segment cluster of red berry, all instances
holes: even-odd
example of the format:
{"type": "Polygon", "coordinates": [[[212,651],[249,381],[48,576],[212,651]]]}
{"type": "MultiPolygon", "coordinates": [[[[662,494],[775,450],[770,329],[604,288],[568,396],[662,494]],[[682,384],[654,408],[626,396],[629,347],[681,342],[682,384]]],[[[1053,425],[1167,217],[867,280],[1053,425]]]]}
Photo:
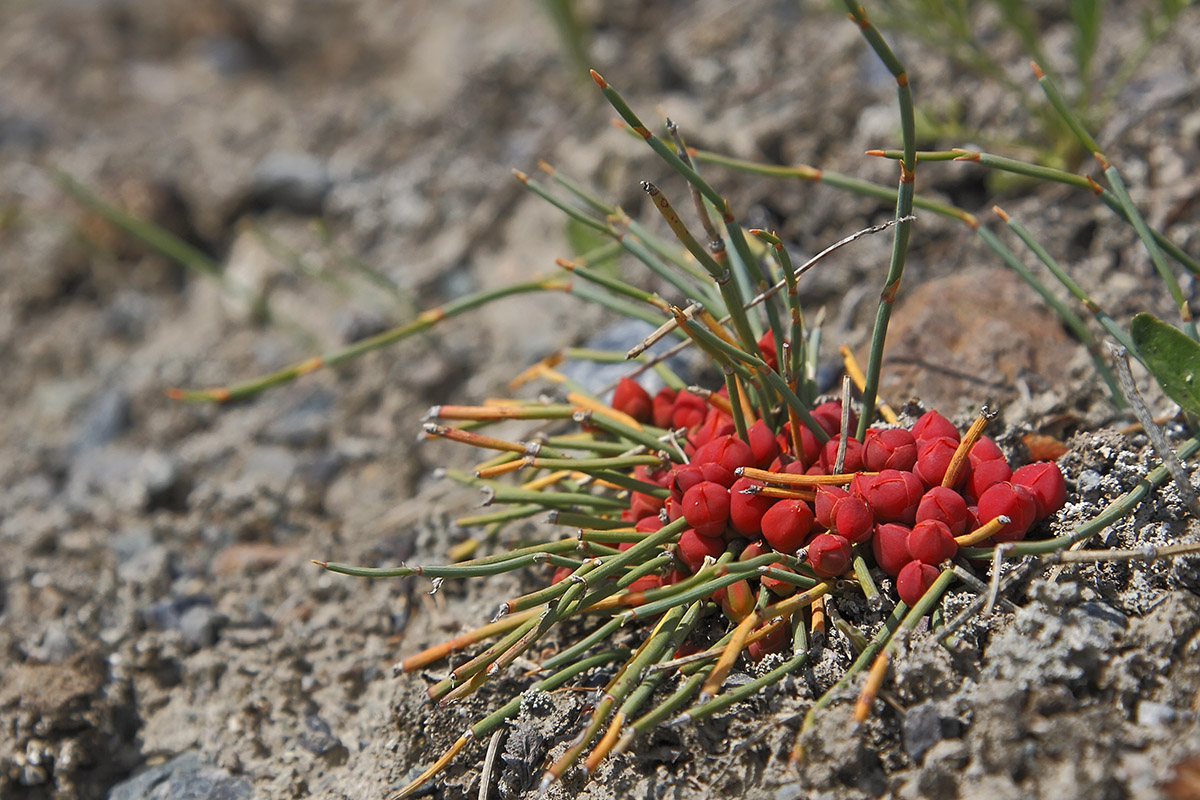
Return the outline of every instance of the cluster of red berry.
{"type": "MultiPolygon", "coordinates": [[[[862,441],[848,437],[842,458],[843,485],[816,485],[811,500],[801,497],[782,498],[763,493],[763,486],[775,483],[783,488],[791,475],[830,475],[835,468],[842,422],[841,402],[835,401],[816,406],[811,414],[830,438],[824,444],[806,427],[794,439],[788,426],[776,434],[760,419],[749,425],[745,441],[736,435],[732,416],[694,393],[664,389],[653,398],[633,380],[623,379],[614,393],[613,407],[642,422],[687,431],[685,451],[690,461],[667,469],[636,468],[637,478],[670,490],[666,499],[635,492],[623,517],[647,534],[682,516],[689,526],[677,542],[677,568],[665,576],[644,576],[632,590],[646,589],[674,582],[699,569],[708,557],[717,558],[736,540],[747,540],[742,560],[772,551],[793,555],[801,553],[817,578],[838,577],[851,567],[855,545],[869,545],[876,564],[895,579],[898,597],[911,606],[924,594],[938,574],[937,566],[955,556],[961,538],[994,519],[1007,518],[982,544],[1021,540],[1034,524],[1058,510],[1066,500],[1063,476],[1054,462],[1037,462],[1012,470],[995,441],[980,436],[948,482],[945,477],[962,438],[956,427],[937,411],[928,411],[910,428],[870,428],[862,441]],[[754,478],[742,475],[746,468],[770,471],[780,480],[759,474],[754,478]]],[[[743,618],[754,606],[754,591],[741,580],[715,597],[732,618],[743,618]]],[[[781,596],[795,591],[796,585],[764,577],[762,583],[781,596]]]]}

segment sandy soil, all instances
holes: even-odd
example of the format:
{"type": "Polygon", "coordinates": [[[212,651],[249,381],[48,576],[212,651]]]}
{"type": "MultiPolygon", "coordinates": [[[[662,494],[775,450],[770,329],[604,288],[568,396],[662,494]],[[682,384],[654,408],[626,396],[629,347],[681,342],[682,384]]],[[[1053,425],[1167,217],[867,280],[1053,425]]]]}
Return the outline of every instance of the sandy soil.
{"type": "MultiPolygon", "coordinates": [[[[370,564],[438,561],[469,534],[448,523],[479,498],[431,477],[432,467],[470,465],[473,453],[414,439],[430,403],[486,398],[532,360],[589,338],[610,318],[568,296],[511,299],[356,362],[225,408],[169,402],[166,387],[226,385],[341,345],[468,291],[547,273],[570,248],[562,219],[509,175],[544,158],[654,225],[636,182],[683,188],[643,146],[614,130],[594,85],[569,73],[550,23],[530,0],[273,2],[106,0],[4,4],[0,20],[0,511],[0,792],[5,798],[382,797],[442,751],[471,721],[526,684],[513,679],[447,710],[428,706],[423,676],[392,676],[395,660],[486,618],[534,577],[430,588],[417,580],[371,582],[323,574],[312,557],[370,564]],[[68,198],[50,177],[54,168],[181,237],[218,262],[227,280],[267,299],[274,323],[215,281],[167,262],[68,198]]],[[[632,797],[1159,798],[1200,766],[1200,580],[1194,560],[1033,571],[1009,593],[1017,608],[968,625],[953,653],[919,632],[897,658],[890,705],[855,730],[844,702],[822,715],[799,773],[783,764],[802,713],[847,663],[849,643],[834,635],[811,671],[700,726],[660,732],[588,783],[572,774],[553,796],[632,797]]],[[[852,25],[820,4],[754,0],[746,4],[583,3],[593,62],[649,119],[660,106],[696,145],[771,163],[806,163],[890,184],[894,166],[861,153],[896,144],[894,87],[852,25]]],[[[885,395],[898,405],[914,396],[962,420],[984,401],[1002,409],[997,427],[1064,439],[1071,500],[1052,530],[1068,530],[1138,481],[1154,460],[1104,399],[1086,354],[960,222],[920,216],[890,350],[885,395]]],[[[1141,67],[1098,133],[1150,221],[1193,254],[1199,241],[1200,14],[1187,12],[1141,67]]],[[[1022,219],[1120,321],[1143,309],[1170,316],[1170,303],[1134,236],[1084,192],[997,183],[969,165],[928,165],[918,185],[993,222],[992,202],[1022,219]]],[[[892,213],[886,205],[810,184],[748,177],[712,167],[708,172],[748,221],[780,230],[797,259],[892,213]]],[[[935,52],[900,40],[923,108],[959,110],[966,137],[1034,138],[1038,128],[1007,92],[953,68],[935,52]]],[[[827,312],[826,342],[863,347],[891,241],[868,237],[810,275],[805,296],[827,312]]],[[[545,759],[569,741],[587,694],[569,691],[528,705],[505,739],[489,796],[530,797],[545,759]]],[[[1099,539],[1112,547],[1176,541],[1197,533],[1177,493],[1166,489],[1099,539]]],[[[1113,76],[1139,42],[1133,9],[1110,9],[1097,75],[1113,76]]],[[[483,746],[474,746],[449,769],[435,796],[478,797],[483,746]]],[[[1019,49],[1000,35],[993,44],[1037,102],[1019,49]]],[[[1046,42],[1064,49],[1065,21],[1047,16],[1046,42]]],[[[922,143],[940,148],[973,143],[959,137],[922,143]]]]}

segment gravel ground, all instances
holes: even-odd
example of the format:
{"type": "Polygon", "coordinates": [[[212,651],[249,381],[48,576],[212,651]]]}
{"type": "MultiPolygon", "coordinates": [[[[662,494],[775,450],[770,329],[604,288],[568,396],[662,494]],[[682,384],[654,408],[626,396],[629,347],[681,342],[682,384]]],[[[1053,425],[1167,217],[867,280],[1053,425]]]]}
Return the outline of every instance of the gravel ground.
{"type": "MultiPolygon", "coordinates": [[[[470,535],[448,521],[478,504],[478,495],[433,478],[434,466],[467,467],[473,454],[414,438],[429,404],[494,396],[523,367],[565,345],[586,342],[612,320],[576,299],[557,295],[505,300],[396,346],[243,402],[219,407],[170,402],[167,387],[227,385],[358,339],[467,292],[544,274],[572,249],[561,217],[509,176],[544,158],[654,225],[637,181],[684,189],[645,148],[614,130],[594,85],[568,71],[550,23],[530,0],[247,2],[242,0],[53,2],[0,5],[0,518],[0,794],[6,798],[381,798],[450,745],[467,724],[525,685],[515,677],[445,710],[428,705],[422,676],[392,676],[397,659],[490,617],[497,599],[526,590],[534,576],[447,585],[434,596],[419,580],[369,582],[322,573],[310,558],[377,564],[435,562],[470,535]],[[70,199],[52,179],[57,169],[209,255],[242,295],[163,259],[70,199]]],[[[951,651],[918,630],[896,658],[890,704],[857,729],[844,702],[821,715],[799,772],[783,763],[804,710],[847,663],[849,643],[833,636],[809,672],[702,725],[659,732],[587,783],[572,773],[552,797],[1200,798],[1200,576],[1194,559],[1033,570],[1008,593],[1016,608],[970,622],[951,651]]],[[[861,153],[896,142],[894,85],[849,22],[814,2],[648,4],[581,2],[592,31],[591,60],[649,119],[660,106],[698,146],[764,162],[810,164],[886,184],[895,166],[861,153]]],[[[1051,531],[1068,530],[1137,482],[1155,460],[1106,402],[1085,353],[961,223],[921,214],[889,348],[884,395],[898,405],[914,396],[963,422],[984,401],[998,407],[1014,442],[1030,431],[1062,440],[1071,499],[1051,531]]],[[[1194,254],[1200,244],[1200,14],[1185,12],[1123,90],[1098,133],[1151,223],[1194,254]]],[[[1170,318],[1171,304],[1132,234],[1084,192],[997,182],[968,165],[928,165],[919,190],[960,204],[990,225],[993,202],[1025,222],[1119,321],[1142,309],[1170,318]]],[[[712,167],[706,171],[753,224],[779,229],[797,259],[892,213],[888,206],[818,185],[753,178],[712,167]]],[[[1013,95],[953,68],[934,51],[900,39],[922,109],[958,112],[964,133],[924,144],[940,148],[1038,135],[1013,95]]],[[[805,299],[826,312],[826,342],[864,349],[891,240],[887,235],[865,238],[809,274],[805,299]]],[[[566,748],[587,695],[567,691],[527,704],[505,738],[490,797],[531,797],[545,759],[566,748]]],[[[1096,542],[1125,548],[1195,538],[1196,524],[1173,489],[1164,489],[1096,542]]],[[[1095,74],[1112,77],[1139,44],[1134,8],[1110,8],[1095,74]]],[[[449,768],[436,796],[478,797],[483,747],[474,745],[449,768]]],[[[1000,35],[988,38],[1036,103],[1021,51],[1000,35]]],[[[1064,52],[1065,22],[1046,11],[1046,42],[1064,52]]],[[[1156,412],[1173,409],[1150,391],[1156,412]]]]}

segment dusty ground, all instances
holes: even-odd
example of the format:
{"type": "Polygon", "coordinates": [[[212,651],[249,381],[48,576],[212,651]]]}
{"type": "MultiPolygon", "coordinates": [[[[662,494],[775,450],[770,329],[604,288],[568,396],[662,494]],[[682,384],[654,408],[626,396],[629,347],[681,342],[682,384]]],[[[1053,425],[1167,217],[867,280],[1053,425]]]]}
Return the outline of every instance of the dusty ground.
{"type": "MultiPolygon", "coordinates": [[[[437,560],[465,534],[446,524],[478,499],[428,477],[433,465],[466,466],[472,454],[413,441],[430,403],[485,398],[528,362],[596,331],[604,315],[567,297],[509,300],[423,337],[232,407],[185,406],[165,400],[165,387],[235,382],[330,348],[468,291],[547,272],[569,250],[560,216],[523,192],[509,168],[535,172],[539,156],[595,186],[649,223],[637,180],[683,189],[641,146],[614,131],[591,83],[568,74],[549,23],[531,0],[384,3],[103,0],[0,6],[0,470],[0,793],[5,797],[381,797],[433,757],[501,695],[488,691],[460,708],[429,710],[420,676],[392,677],[393,661],[492,613],[495,599],[520,590],[513,580],[446,588],[432,599],[418,581],[370,582],[322,574],[310,557],[378,564],[437,560]],[[267,296],[277,324],[265,325],[213,281],[184,272],[85,213],[49,180],[54,167],[211,254],[231,280],[267,296]],[[349,267],[358,257],[389,280],[387,292],[349,267]],[[331,246],[310,225],[317,215],[329,226],[331,246]]],[[[660,733],[587,786],[572,778],[557,795],[688,797],[1161,797],[1186,759],[1200,753],[1200,583],[1194,561],[1069,569],[1013,593],[1019,609],[970,626],[956,655],[917,635],[896,664],[895,708],[852,732],[845,703],[823,715],[800,774],[781,764],[809,698],[835,678],[848,646],[833,638],[812,673],[698,728],[660,733]]],[[[889,183],[893,166],[860,154],[895,142],[894,90],[852,25],[819,4],[756,0],[733,11],[714,1],[677,9],[631,2],[582,4],[594,31],[591,60],[649,118],[661,106],[698,145],[776,164],[803,162],[889,183]]],[[[997,403],[1007,424],[1070,440],[1063,462],[1074,492],[1058,528],[1086,519],[1141,476],[1152,460],[1103,401],[1084,354],[960,224],[925,214],[918,221],[885,393],[899,403],[915,395],[953,415],[997,403]]],[[[1200,14],[1187,12],[1136,75],[1099,137],[1124,170],[1147,217],[1193,254],[1198,248],[1200,14]]],[[[1081,192],[993,186],[970,166],[930,165],[918,185],[987,218],[993,201],[1024,220],[1116,317],[1171,309],[1134,237],[1081,192]]],[[[751,222],[780,229],[798,258],[892,212],[823,186],[755,179],[708,169],[751,222]]],[[[887,236],[865,239],[809,276],[808,297],[828,312],[827,342],[863,345],[890,243],[887,236]]],[[[906,49],[919,103],[960,108],[965,128],[1000,138],[1037,134],[1012,98],[913,45],[906,49]]],[[[546,753],[569,739],[582,698],[572,692],[526,709],[494,778],[502,797],[522,796],[546,753]]],[[[1118,546],[1197,535],[1178,497],[1166,491],[1102,540],[1118,546]]],[[[1097,74],[1111,76],[1138,43],[1133,10],[1111,10],[1097,74]]],[[[478,795],[478,746],[450,769],[444,797],[478,795]]],[[[1030,84],[1019,49],[995,39],[1017,80],[1030,84]]],[[[1048,42],[1064,42],[1062,20],[1047,19],[1048,42]]]]}

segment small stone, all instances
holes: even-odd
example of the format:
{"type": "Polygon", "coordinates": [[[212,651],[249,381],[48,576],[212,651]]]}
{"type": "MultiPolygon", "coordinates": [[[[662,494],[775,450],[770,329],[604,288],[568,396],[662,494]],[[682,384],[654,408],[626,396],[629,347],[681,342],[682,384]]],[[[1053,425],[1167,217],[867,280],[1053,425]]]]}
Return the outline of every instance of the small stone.
{"type": "Polygon", "coordinates": [[[143,800],[148,797],[157,800],[250,800],[255,794],[249,779],[234,776],[222,769],[202,761],[196,752],[186,752],[165,763],[150,768],[111,788],[107,800],[143,800]]]}
{"type": "Polygon", "coordinates": [[[925,753],[935,744],[943,738],[943,733],[940,715],[934,703],[926,701],[912,707],[905,712],[903,720],[903,733],[905,750],[914,761],[920,762],[925,753]]]}
{"type": "Polygon", "coordinates": [[[307,715],[304,721],[304,730],[299,737],[299,744],[310,752],[320,757],[333,767],[345,763],[348,757],[348,751],[339,738],[333,734],[328,724],[320,717],[316,715],[307,715]]]}
{"type": "Polygon", "coordinates": [[[1165,726],[1175,721],[1177,715],[1175,709],[1168,705],[1151,701],[1143,700],[1138,703],[1136,713],[1137,725],[1145,727],[1165,726]]]}
{"type": "Polygon", "coordinates": [[[219,614],[210,605],[195,605],[184,612],[180,617],[178,627],[181,634],[188,643],[197,649],[212,646],[216,642],[219,632],[225,621],[224,615],[219,614]]]}
{"type": "Polygon", "coordinates": [[[332,184],[325,164],[313,155],[301,153],[272,152],[265,156],[254,168],[249,195],[244,202],[252,209],[281,208],[303,215],[319,214],[323,208],[324,199],[332,184]]]}
{"type": "Polygon", "coordinates": [[[119,389],[104,389],[90,399],[77,424],[72,439],[72,450],[79,452],[107,444],[126,432],[132,423],[130,397],[119,389]]]}

